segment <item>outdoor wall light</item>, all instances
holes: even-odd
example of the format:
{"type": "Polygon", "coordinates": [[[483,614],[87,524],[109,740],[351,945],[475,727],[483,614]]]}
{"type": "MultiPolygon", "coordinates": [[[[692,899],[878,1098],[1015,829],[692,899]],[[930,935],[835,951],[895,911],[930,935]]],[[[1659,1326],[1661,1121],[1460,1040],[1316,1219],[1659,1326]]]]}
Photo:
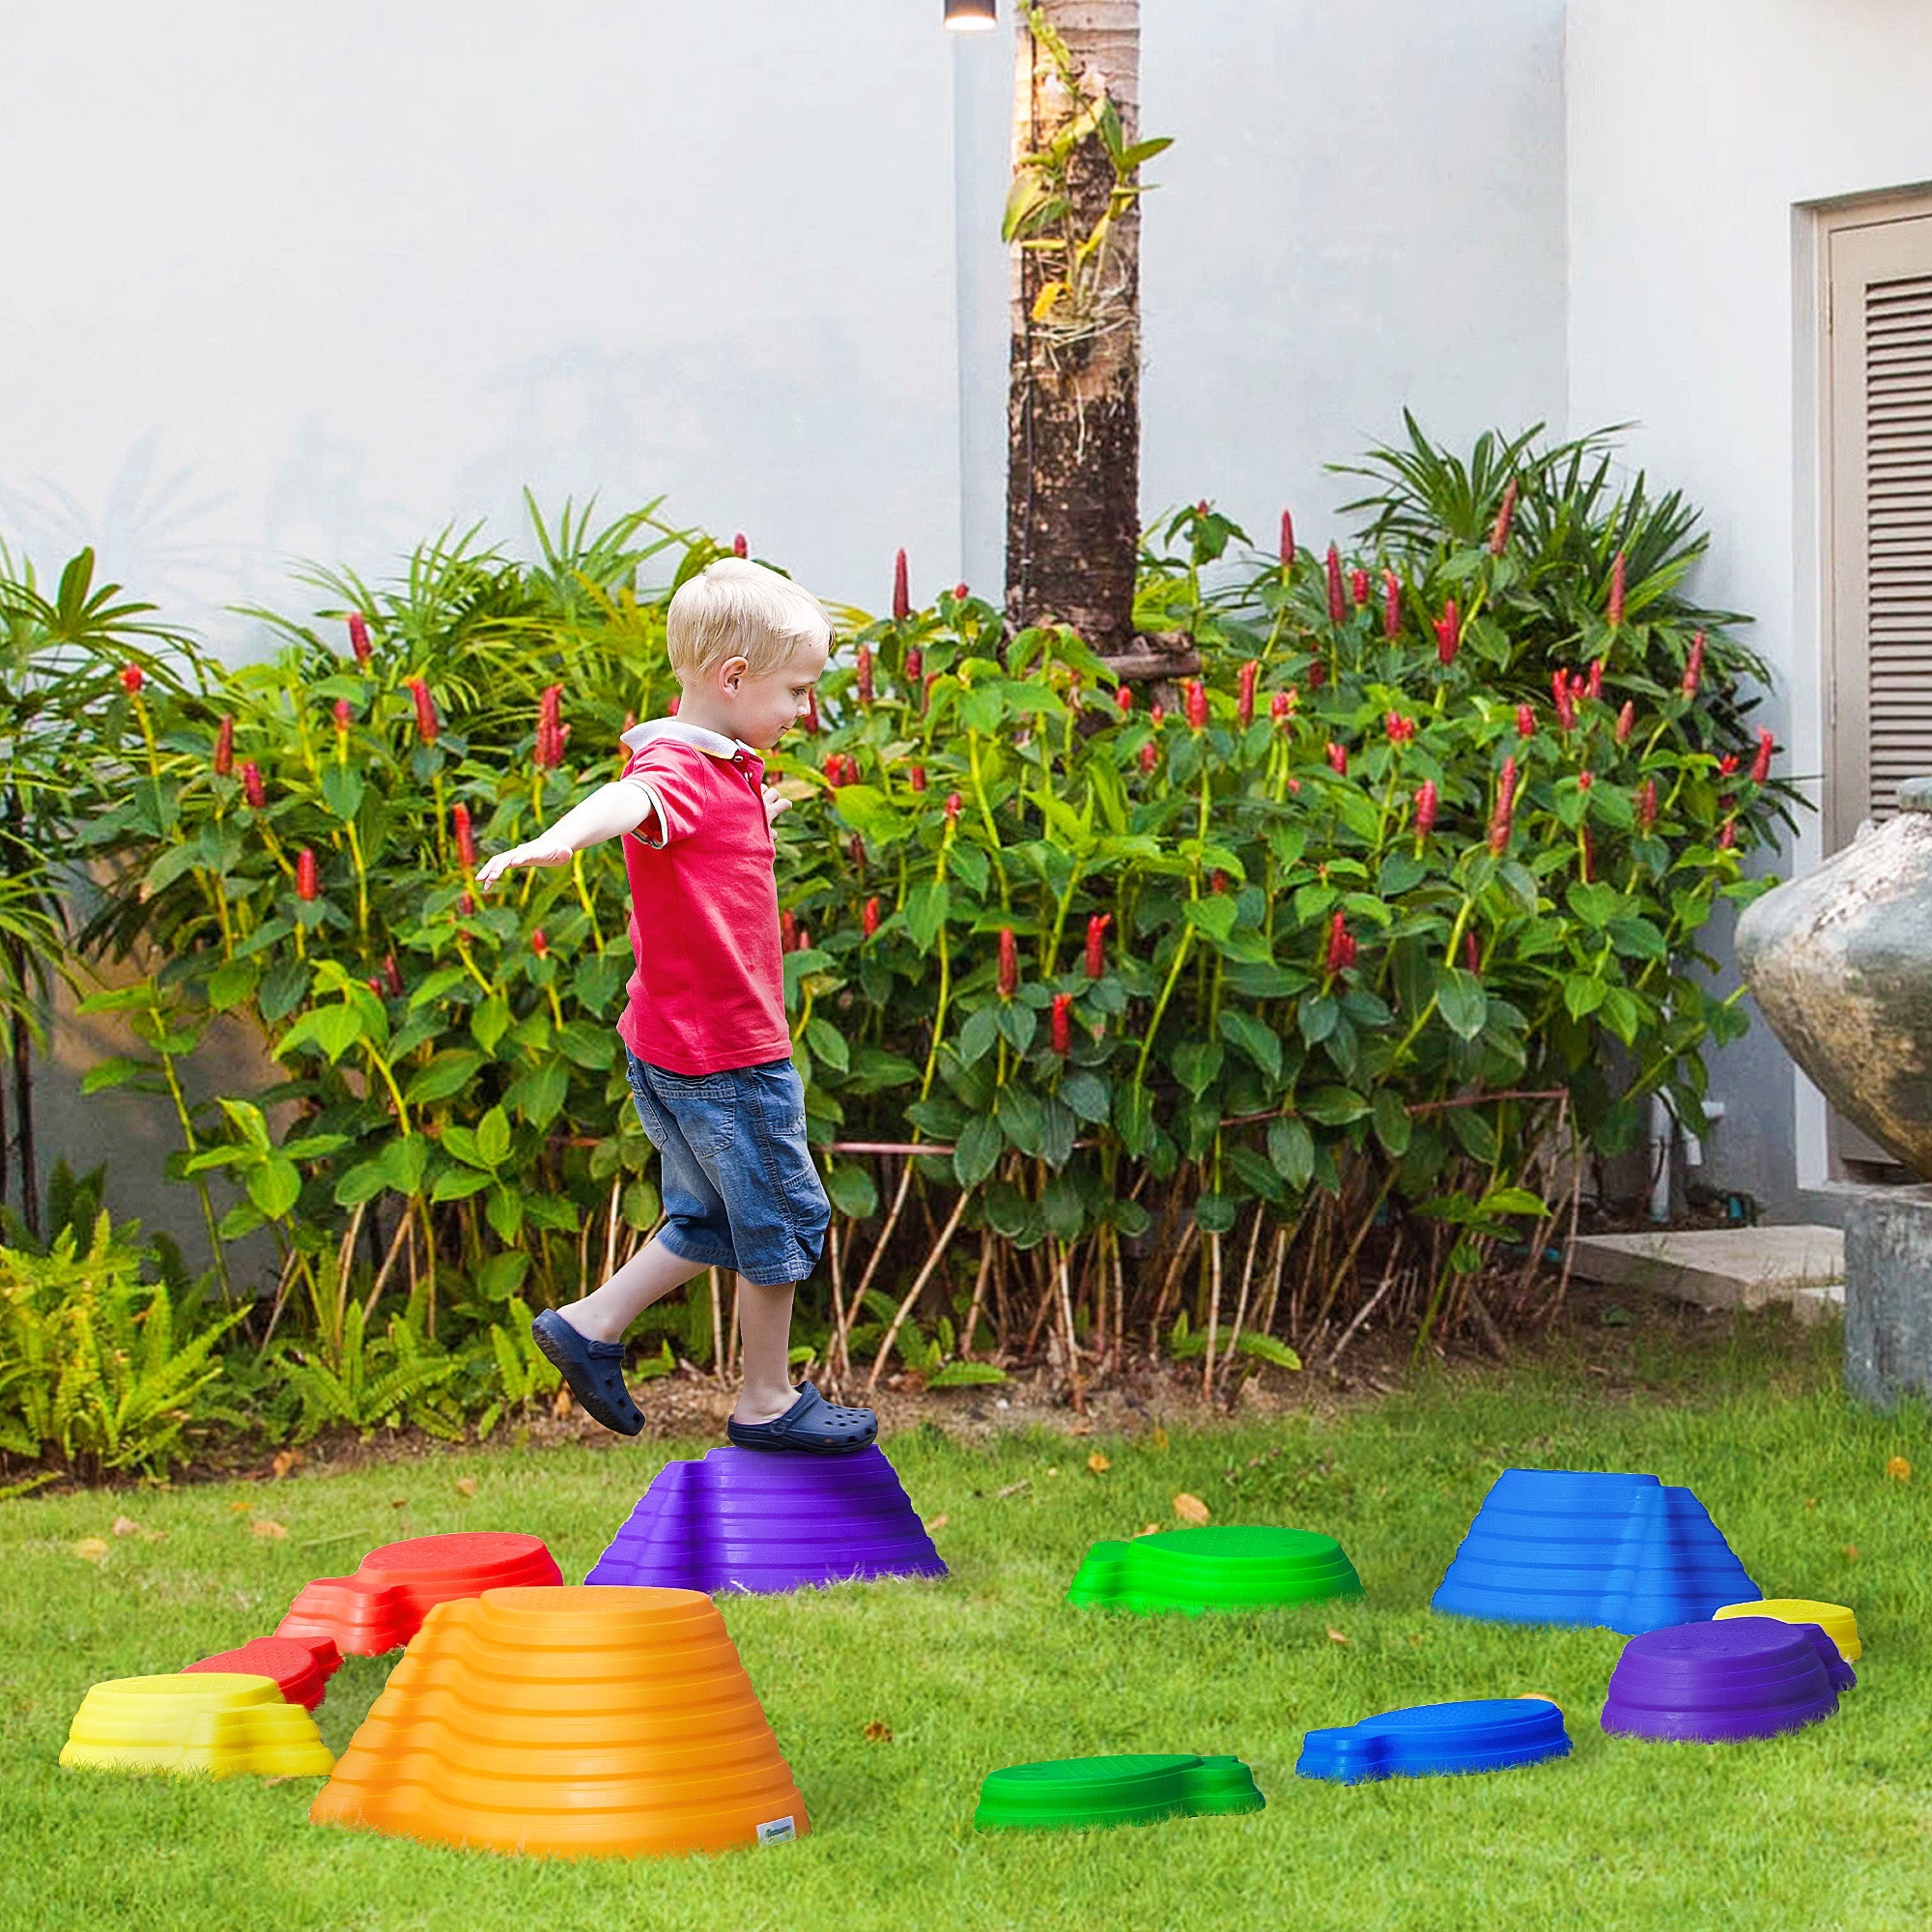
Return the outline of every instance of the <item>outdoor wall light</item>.
{"type": "Polygon", "coordinates": [[[952,31],[964,33],[987,31],[996,27],[996,0],[945,0],[944,11],[946,26],[952,31]]]}

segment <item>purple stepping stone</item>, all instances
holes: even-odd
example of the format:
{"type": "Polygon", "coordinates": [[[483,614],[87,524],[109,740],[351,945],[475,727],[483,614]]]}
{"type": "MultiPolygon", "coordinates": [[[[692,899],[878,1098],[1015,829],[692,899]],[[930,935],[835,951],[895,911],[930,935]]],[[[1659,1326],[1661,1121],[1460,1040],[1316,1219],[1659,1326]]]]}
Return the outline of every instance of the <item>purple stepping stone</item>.
{"type": "Polygon", "coordinates": [[[851,1579],[897,1576],[944,1577],[948,1572],[895,1473],[877,1446],[839,1457],[756,1452],[724,1445],[697,1460],[667,1463],[584,1580],[588,1583],[687,1588],[707,1592],[779,1593],[851,1579]]]}
{"type": "Polygon", "coordinates": [[[1856,1677],[1823,1631],[1815,1625],[1788,1625],[1770,1618],[1742,1618],[1671,1627],[1637,1634],[1626,1644],[1611,1678],[1601,1722],[1605,1732],[1657,1740],[1720,1743],[1769,1737],[1822,1719],[1835,1712],[1839,1690],[1855,1685],[1856,1677]]]}

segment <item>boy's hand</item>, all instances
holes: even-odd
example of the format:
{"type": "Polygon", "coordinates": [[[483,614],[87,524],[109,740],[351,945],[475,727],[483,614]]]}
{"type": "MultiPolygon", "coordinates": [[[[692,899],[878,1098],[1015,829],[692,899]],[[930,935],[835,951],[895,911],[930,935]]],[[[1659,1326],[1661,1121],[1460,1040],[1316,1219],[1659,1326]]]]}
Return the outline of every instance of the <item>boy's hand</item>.
{"type": "Polygon", "coordinates": [[[768,826],[781,813],[792,806],[793,800],[769,787],[763,791],[762,796],[768,826]]]}
{"type": "Polygon", "coordinates": [[[512,867],[529,866],[555,867],[569,863],[575,853],[572,846],[549,835],[524,843],[490,858],[477,871],[476,882],[479,891],[487,891],[512,867]]]}

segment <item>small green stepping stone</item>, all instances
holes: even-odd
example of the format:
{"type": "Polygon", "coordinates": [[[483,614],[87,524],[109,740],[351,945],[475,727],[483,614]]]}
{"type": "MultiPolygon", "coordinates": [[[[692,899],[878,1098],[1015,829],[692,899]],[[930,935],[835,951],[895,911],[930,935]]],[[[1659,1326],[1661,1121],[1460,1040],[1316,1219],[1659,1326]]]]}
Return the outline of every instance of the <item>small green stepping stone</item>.
{"type": "Polygon", "coordinates": [[[1138,1612],[1178,1611],[1196,1615],[1208,1610],[1250,1610],[1362,1595],[1360,1577],[1334,1538],[1311,1531],[1274,1526],[1215,1525],[1094,1545],[1067,1593],[1075,1605],[1114,1607],[1138,1612]]]}
{"type": "Polygon", "coordinates": [[[1039,1762],[997,1770],[984,1779],[974,1820],[976,1829],[1068,1829],[1145,1823],[1177,1816],[1218,1815],[1261,1810],[1265,1803],[1247,1765],[1236,1756],[1143,1753],[1039,1762]]]}

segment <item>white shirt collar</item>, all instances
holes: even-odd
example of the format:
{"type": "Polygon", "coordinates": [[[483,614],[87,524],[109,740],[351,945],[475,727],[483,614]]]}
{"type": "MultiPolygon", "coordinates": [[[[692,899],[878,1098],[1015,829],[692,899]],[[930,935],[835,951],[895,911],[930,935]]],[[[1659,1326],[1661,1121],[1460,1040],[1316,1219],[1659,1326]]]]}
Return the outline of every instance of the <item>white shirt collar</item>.
{"type": "Polygon", "coordinates": [[[639,724],[620,735],[620,742],[636,752],[656,739],[667,738],[690,745],[715,758],[727,761],[742,753],[760,756],[753,749],[730,737],[671,716],[639,724]]]}

